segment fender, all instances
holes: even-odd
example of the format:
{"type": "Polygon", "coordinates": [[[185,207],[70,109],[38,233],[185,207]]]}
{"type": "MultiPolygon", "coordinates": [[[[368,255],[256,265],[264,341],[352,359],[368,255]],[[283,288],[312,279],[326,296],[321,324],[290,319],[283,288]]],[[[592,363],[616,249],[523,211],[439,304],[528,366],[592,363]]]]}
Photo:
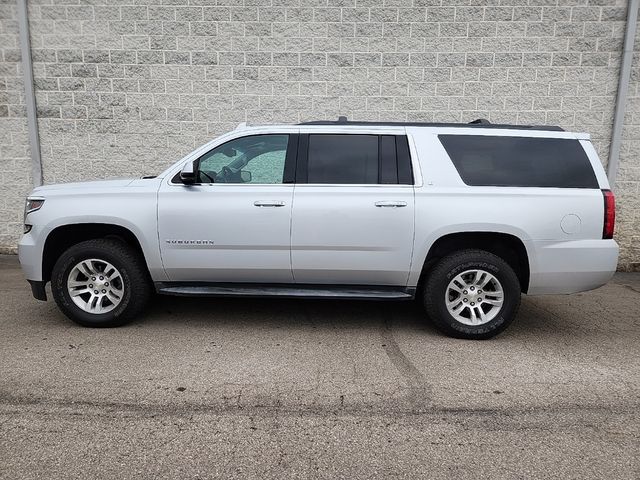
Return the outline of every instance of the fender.
{"type": "Polygon", "coordinates": [[[44,247],[52,232],[59,228],[71,225],[95,224],[110,225],[121,227],[129,231],[138,241],[142,250],[145,262],[152,278],[159,278],[166,279],[162,264],[157,236],[154,230],[146,232],[138,225],[124,218],[98,214],[89,216],[74,216],[58,219],[46,225],[43,232],[46,236],[41,248],[40,254],[42,255],[44,247]]]}
{"type": "Polygon", "coordinates": [[[532,244],[532,240],[526,232],[512,225],[501,224],[497,223],[478,223],[468,224],[457,224],[447,225],[429,232],[426,238],[421,242],[415,244],[408,285],[413,286],[417,285],[429,252],[437,240],[447,235],[453,234],[476,233],[498,233],[511,235],[521,240],[524,245],[529,260],[530,270],[532,265],[535,265],[535,250],[532,244]]]}

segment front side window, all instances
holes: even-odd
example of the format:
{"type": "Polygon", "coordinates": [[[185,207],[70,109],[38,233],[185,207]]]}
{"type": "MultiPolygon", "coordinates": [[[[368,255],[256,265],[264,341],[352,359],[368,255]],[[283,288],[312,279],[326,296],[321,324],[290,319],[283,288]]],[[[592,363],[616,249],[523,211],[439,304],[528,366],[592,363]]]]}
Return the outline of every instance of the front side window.
{"type": "Polygon", "coordinates": [[[257,135],[238,138],[225,143],[204,154],[198,161],[198,182],[203,183],[239,183],[262,184],[282,184],[289,136],[285,134],[279,135],[273,135],[257,135]]]}

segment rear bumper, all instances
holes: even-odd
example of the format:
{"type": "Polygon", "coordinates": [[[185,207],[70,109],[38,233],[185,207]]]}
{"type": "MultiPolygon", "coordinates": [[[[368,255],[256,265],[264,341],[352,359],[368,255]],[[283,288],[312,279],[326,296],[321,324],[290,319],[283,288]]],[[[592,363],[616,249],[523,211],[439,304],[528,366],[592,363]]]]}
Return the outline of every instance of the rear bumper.
{"type": "Polygon", "coordinates": [[[619,247],[614,240],[577,240],[568,242],[536,241],[532,242],[534,253],[530,267],[530,282],[527,294],[567,294],[595,289],[607,283],[616,271],[619,247]]]}

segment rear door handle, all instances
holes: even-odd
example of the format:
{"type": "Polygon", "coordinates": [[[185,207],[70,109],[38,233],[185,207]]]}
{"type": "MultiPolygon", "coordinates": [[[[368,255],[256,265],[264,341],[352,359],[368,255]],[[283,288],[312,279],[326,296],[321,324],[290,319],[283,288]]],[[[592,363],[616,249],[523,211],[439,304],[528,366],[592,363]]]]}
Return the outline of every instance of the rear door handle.
{"type": "Polygon", "coordinates": [[[285,202],[281,201],[255,201],[253,206],[260,207],[281,207],[285,206],[285,202]]]}
{"type": "Polygon", "coordinates": [[[375,207],[381,207],[394,208],[403,207],[407,206],[407,203],[403,201],[379,201],[375,202],[375,207]]]}

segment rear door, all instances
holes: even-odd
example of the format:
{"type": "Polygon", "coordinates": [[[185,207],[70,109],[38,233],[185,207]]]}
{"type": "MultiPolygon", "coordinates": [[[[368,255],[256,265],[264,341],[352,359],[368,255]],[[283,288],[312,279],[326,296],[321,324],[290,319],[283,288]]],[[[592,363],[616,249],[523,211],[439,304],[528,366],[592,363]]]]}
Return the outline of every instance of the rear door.
{"type": "Polygon", "coordinates": [[[338,284],[406,286],[412,256],[414,225],[414,195],[411,163],[406,135],[362,133],[309,133],[300,135],[291,231],[291,255],[294,280],[300,284],[338,284]]]}

